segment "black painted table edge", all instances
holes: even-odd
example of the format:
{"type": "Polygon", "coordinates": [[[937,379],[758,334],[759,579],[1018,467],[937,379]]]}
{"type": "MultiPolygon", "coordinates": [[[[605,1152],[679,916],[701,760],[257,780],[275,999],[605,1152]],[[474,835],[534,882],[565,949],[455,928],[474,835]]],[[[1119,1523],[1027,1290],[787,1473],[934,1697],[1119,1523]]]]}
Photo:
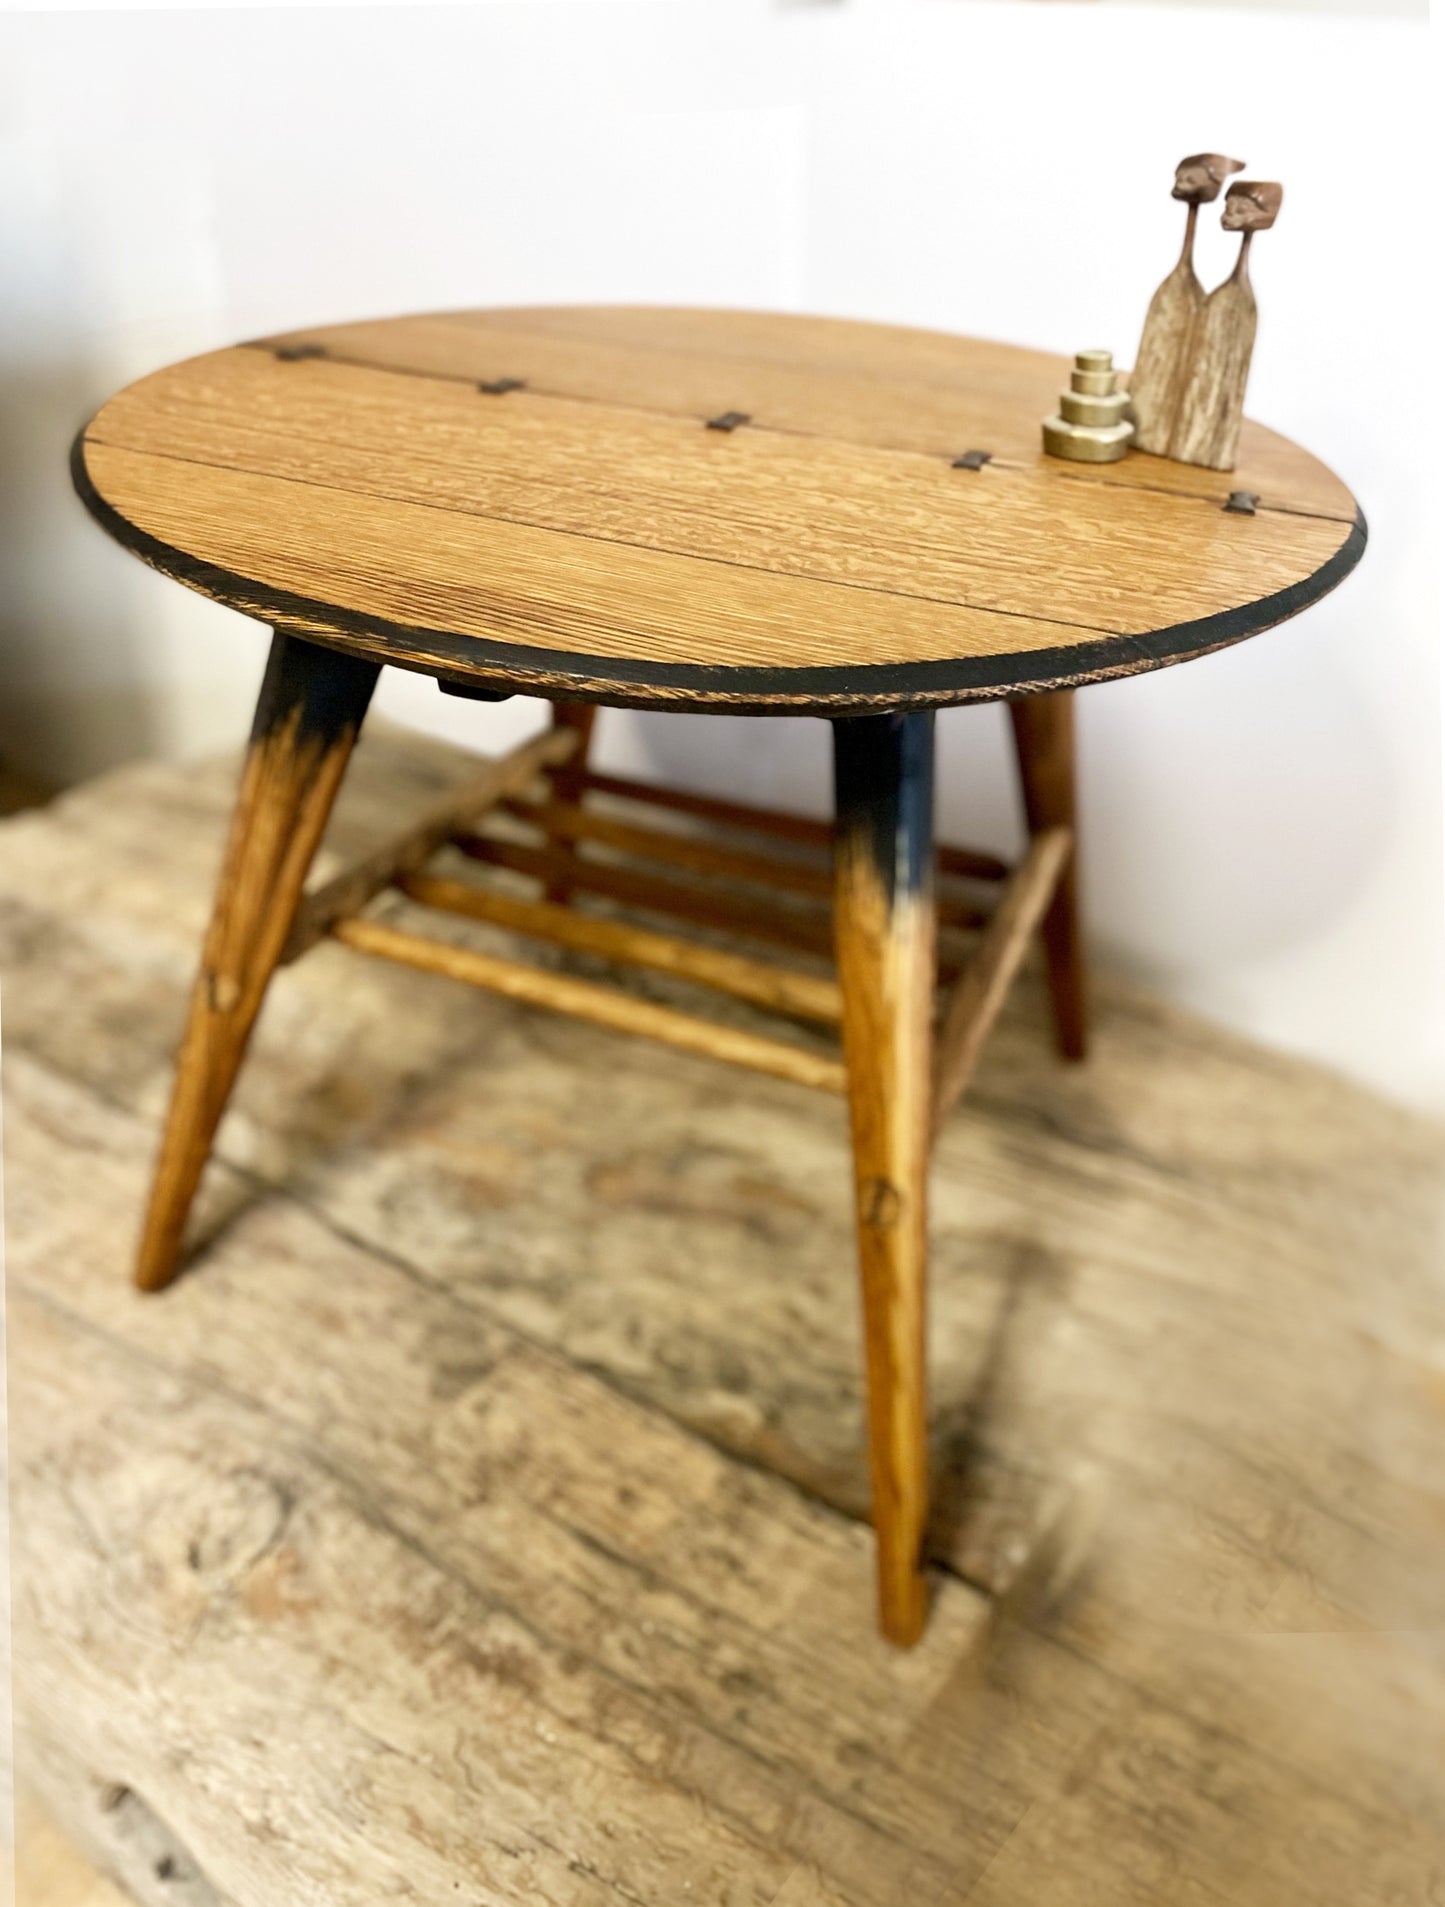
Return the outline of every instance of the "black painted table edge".
{"type": "Polygon", "coordinates": [[[309,640],[366,654],[379,662],[511,694],[621,706],[753,714],[836,715],[955,705],[1068,688],[1143,673],[1225,648],[1294,617],[1335,589],[1361,560],[1369,531],[1359,508],[1339,549],[1310,575],[1276,592],[1223,612],[1152,631],[1000,655],[887,664],[771,668],[671,663],[583,654],[387,621],[266,585],[176,548],[130,522],[95,488],[85,463],[85,427],[76,435],[69,457],[74,488],[91,515],[114,540],[163,574],[237,610],[309,640]]]}

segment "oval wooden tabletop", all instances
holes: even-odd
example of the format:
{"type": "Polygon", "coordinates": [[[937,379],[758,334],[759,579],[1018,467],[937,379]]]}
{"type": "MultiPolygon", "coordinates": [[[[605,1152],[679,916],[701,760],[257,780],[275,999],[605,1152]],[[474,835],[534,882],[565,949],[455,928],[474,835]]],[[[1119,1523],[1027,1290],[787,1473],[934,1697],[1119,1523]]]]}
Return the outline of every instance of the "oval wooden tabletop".
{"type": "Polygon", "coordinates": [[[1227,645],[1299,612],[1348,574],[1363,550],[1364,526],[1348,490],[1316,459],[1260,425],[1245,425],[1237,470],[1226,475],[1135,453],[1116,465],[1067,464],[1043,455],[1039,428],[1067,377],[1063,359],[950,335],[846,321],[743,312],[561,307],[467,312],[346,324],[236,346],[156,372],[111,399],[76,441],[76,486],[104,527],[155,567],[230,605],[297,632],[481,686],[620,703],[830,713],[960,702],[1135,673],[1227,645]],[[1258,495],[1253,516],[1223,508],[1236,489],[1258,495]],[[956,463],[968,451],[988,453],[980,468],[956,463]]]}

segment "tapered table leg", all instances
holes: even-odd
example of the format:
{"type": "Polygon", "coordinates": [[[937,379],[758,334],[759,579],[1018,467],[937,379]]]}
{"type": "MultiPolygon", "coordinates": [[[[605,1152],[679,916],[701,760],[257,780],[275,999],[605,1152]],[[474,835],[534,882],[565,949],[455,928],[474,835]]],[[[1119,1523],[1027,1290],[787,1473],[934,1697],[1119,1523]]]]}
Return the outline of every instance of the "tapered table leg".
{"type": "Polygon", "coordinates": [[[136,1281],[146,1291],[164,1287],[175,1273],[186,1218],[260,1006],[287,937],[304,882],[379,674],[378,664],[276,632],[264,677],[214,906],[176,1067],[175,1080],[138,1257],[136,1281]]]}
{"type": "MultiPolygon", "coordinates": [[[[548,772],[552,796],[559,804],[574,805],[582,798],[593,730],[597,713],[596,705],[572,702],[557,702],[552,705],[552,726],[576,732],[579,738],[576,750],[569,760],[548,772]]],[[[544,890],[544,899],[551,904],[567,904],[573,888],[564,878],[549,883],[544,890]]]]}
{"type": "Polygon", "coordinates": [[[921,1552],[927,1509],[925,1318],[935,940],[933,877],[933,715],[924,712],[835,720],[835,924],[851,1119],[867,1370],[872,1508],[877,1544],[880,1626],[889,1640],[906,1647],[921,1635],[927,1611],[921,1552]]]}
{"type": "Polygon", "coordinates": [[[1072,830],[1074,843],[1041,926],[1046,955],[1057,1048],[1064,1058],[1083,1059],[1087,1043],[1087,1011],[1078,900],[1073,690],[1065,690],[1009,702],[1028,827],[1033,837],[1060,825],[1072,830]]]}

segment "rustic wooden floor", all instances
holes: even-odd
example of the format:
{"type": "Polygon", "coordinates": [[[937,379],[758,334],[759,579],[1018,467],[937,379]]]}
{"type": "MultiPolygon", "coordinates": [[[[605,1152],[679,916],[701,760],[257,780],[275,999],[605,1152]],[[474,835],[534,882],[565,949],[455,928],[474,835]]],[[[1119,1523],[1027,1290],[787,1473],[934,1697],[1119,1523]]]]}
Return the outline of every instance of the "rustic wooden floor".
{"type": "MultiPolygon", "coordinates": [[[[1235,1041],[1116,983],[1099,984],[1095,1057],[1075,1071],[1051,1060],[1035,981],[1023,985],[937,1155],[933,1356],[938,1494],[933,1625],[918,1652],[894,1655],[871,1634],[855,1297],[841,1106],[797,1089],[525,1011],[328,946],[277,983],[207,1194],[202,1258],[166,1297],[133,1296],[125,1271],[231,790],[226,766],[128,769],[0,829],[16,1636],[21,1779],[77,1845],[143,1902],[210,1907],[424,1903],[750,1907],[1128,1907],[1445,1901],[1444,1137],[1329,1077],[1235,1041]]],[[[445,749],[385,732],[364,744],[334,837],[353,848],[456,770],[445,749]]],[[[98,1907],[112,1899],[32,1814],[21,1907],[98,1907]]]]}

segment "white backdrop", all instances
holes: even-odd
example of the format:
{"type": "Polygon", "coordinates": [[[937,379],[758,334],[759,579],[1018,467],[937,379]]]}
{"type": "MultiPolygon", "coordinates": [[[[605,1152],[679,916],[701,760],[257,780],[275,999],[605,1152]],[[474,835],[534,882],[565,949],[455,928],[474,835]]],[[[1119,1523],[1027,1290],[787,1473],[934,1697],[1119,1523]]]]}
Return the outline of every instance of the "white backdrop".
{"type": "MultiPolygon", "coordinates": [[[[1426,551],[1426,448],[1439,402],[1426,271],[1424,28],[1410,21],[1123,5],[1029,6],[974,0],[692,0],[559,3],[483,7],[9,15],[0,27],[0,758],[66,778],[138,753],[193,751],[242,736],[266,640],[251,624],[154,576],[105,541],[70,495],[64,460],[72,432],[114,387],[171,358],[270,330],[416,307],[557,300],[732,304],[808,309],[952,328],[1065,350],[1102,342],[1130,361],[1148,296],[1177,253],[1180,219],[1167,190],[1179,154],[1205,147],[1235,152],[1288,188],[1281,224],[1255,247],[1262,322],[1250,410],[1316,449],[1347,477],[1372,521],[1372,543],[1358,575],[1301,621],[1212,659],[1080,696],[1090,925],[1099,948],[1162,990],[1252,1034],[1323,1059],[1412,1102],[1445,1107],[1439,701],[1426,551]]],[[[602,725],[603,760],[823,811],[828,775],[824,725],[759,723],[613,714],[602,725]]],[[[943,716],[943,824],[967,838],[1010,847],[1019,827],[998,709],[943,716]]],[[[378,706],[488,749],[538,719],[534,705],[471,708],[388,671],[378,706]]],[[[1206,275],[1227,270],[1231,249],[1211,220],[1201,244],[1206,275]]]]}

